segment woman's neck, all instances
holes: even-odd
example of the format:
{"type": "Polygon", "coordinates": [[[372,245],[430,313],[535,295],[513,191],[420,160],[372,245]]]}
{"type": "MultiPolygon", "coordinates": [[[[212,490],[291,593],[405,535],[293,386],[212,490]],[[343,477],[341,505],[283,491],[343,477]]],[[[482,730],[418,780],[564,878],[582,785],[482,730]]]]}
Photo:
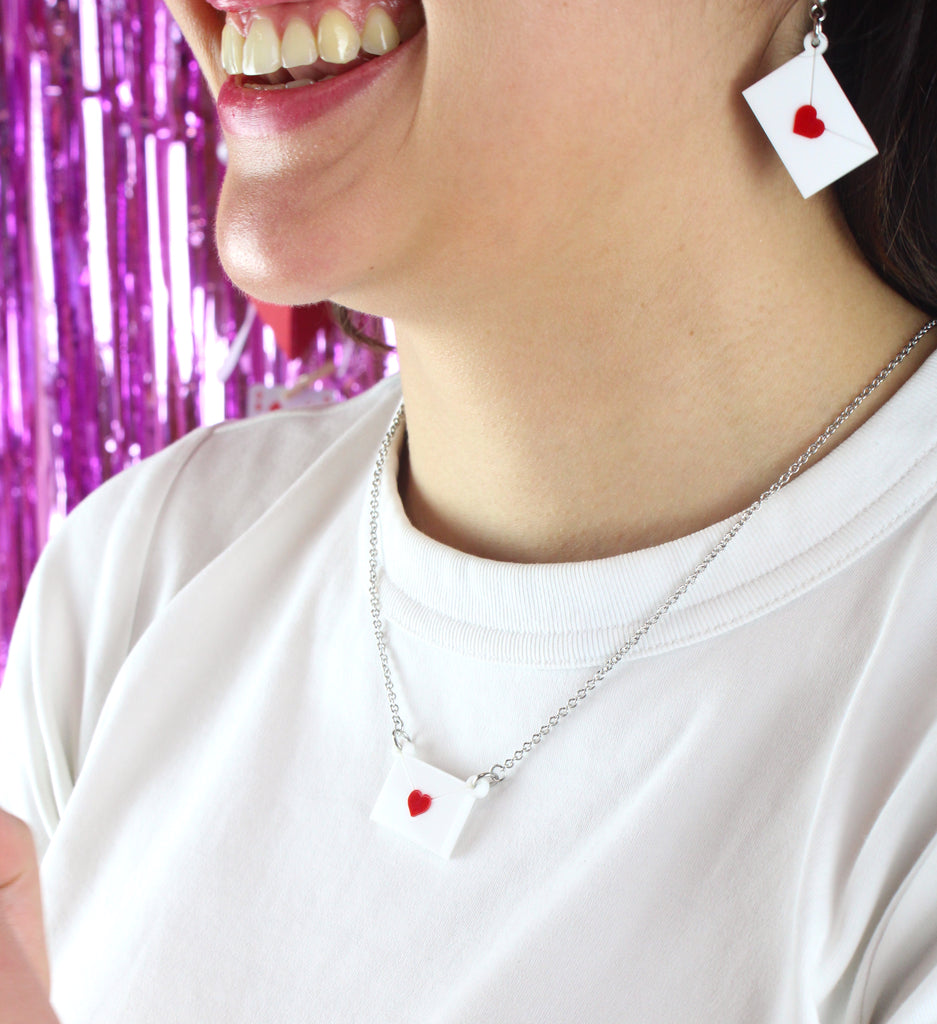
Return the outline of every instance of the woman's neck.
{"type": "MultiPolygon", "coordinates": [[[[719,521],[746,507],[787,468],[923,323],[924,316],[880,282],[858,254],[830,200],[758,204],[753,196],[749,210],[707,211],[711,223],[731,223],[731,231],[714,238],[686,217],[676,217],[622,255],[596,251],[590,261],[571,265],[561,282],[530,273],[508,287],[444,309],[437,328],[399,319],[397,331],[408,423],[408,448],[399,485],[413,525],[443,543],[482,557],[521,562],[575,561],[609,556],[664,542],[719,521]]],[[[935,344],[931,337],[836,436],[839,444],[904,381],[935,344]]]]}

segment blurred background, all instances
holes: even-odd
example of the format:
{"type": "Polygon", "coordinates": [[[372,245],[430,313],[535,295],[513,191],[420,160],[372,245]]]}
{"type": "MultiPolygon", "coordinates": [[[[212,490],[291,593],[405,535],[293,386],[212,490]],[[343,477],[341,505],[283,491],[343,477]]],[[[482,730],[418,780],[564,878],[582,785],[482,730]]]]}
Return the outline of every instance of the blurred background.
{"type": "MultiPolygon", "coordinates": [[[[157,0],[0,0],[0,486],[0,682],[16,613],[39,552],[70,510],[99,484],[200,425],[281,408],[347,399],[395,369],[394,355],[356,344],[342,332],[325,304],[294,309],[259,304],[233,287],[218,264],[213,235],[214,205],[224,173],[225,153],[211,98],[193,58],[165,7],[157,0]]],[[[356,316],[353,326],[393,344],[392,323],[356,316]]]]}

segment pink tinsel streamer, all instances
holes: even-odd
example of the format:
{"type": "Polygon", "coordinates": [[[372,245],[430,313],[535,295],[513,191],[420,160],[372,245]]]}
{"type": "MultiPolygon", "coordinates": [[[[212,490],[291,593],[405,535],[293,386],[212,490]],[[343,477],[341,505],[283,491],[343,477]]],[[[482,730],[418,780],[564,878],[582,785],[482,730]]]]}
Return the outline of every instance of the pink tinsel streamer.
{"type": "MultiPolygon", "coordinates": [[[[297,380],[315,379],[316,400],[336,400],[364,389],[385,373],[382,359],[349,343],[337,330],[322,329],[306,360],[289,362],[276,348],[271,330],[256,320],[234,374],[223,384],[217,375],[250,305],[221,272],[212,238],[214,207],[223,172],[222,143],[211,100],[193,58],[165,7],[156,0],[0,1],[0,274],[0,675],[24,588],[44,543],[67,513],[98,484],[201,424],[244,415],[251,385],[294,385],[297,380]]],[[[374,334],[380,321],[363,325],[374,334]]]]}

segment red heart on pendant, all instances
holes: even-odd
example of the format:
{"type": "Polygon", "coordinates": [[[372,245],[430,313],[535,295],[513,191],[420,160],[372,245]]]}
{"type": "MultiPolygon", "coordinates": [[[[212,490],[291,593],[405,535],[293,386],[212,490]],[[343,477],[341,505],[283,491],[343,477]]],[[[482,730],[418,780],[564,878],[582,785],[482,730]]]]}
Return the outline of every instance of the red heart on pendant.
{"type": "Polygon", "coordinates": [[[820,137],[825,133],[826,127],[824,122],[818,118],[816,107],[809,105],[805,105],[799,108],[795,116],[794,127],[794,133],[809,139],[815,139],[820,137]]]}
{"type": "Polygon", "coordinates": [[[432,798],[418,790],[413,790],[408,797],[408,806],[411,817],[415,817],[424,813],[429,810],[432,803],[432,798]]]}

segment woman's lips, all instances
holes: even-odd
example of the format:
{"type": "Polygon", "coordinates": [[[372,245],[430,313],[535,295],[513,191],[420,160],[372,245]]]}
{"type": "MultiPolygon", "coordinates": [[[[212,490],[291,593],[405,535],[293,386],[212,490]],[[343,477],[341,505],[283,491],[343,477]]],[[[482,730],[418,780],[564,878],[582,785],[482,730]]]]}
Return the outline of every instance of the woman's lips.
{"type": "MultiPolygon", "coordinates": [[[[301,128],[336,112],[345,105],[377,85],[383,77],[418,61],[425,42],[426,32],[425,26],[412,38],[384,56],[375,57],[327,81],[290,87],[261,87],[245,85],[243,76],[229,76],[222,86],[217,100],[220,123],[226,134],[244,138],[261,138],[301,128]]],[[[380,89],[381,97],[374,96],[374,104],[380,104],[384,91],[380,89]]],[[[375,110],[373,117],[380,117],[380,110],[375,110]]]]}

